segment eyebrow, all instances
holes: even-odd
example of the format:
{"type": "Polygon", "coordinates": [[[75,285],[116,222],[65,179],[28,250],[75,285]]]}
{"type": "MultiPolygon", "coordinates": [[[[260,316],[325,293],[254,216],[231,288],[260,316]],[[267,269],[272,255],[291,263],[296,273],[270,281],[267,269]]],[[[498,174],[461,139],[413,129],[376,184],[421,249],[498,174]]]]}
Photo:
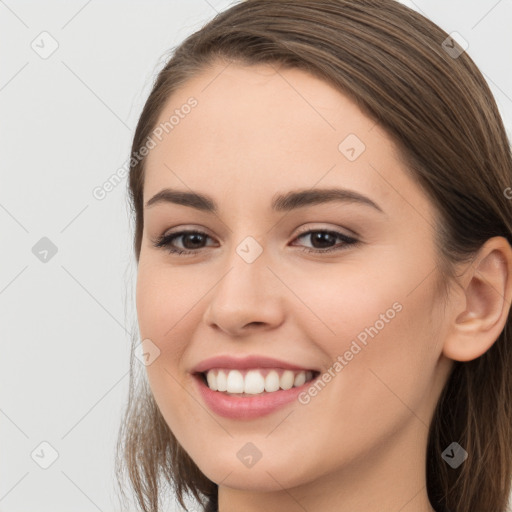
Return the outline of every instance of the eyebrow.
{"type": "MultiPolygon", "coordinates": [[[[382,213],[384,213],[380,206],[369,198],[353,190],[338,188],[328,188],[326,189],[308,189],[292,191],[284,194],[278,194],[274,196],[271,205],[272,210],[278,212],[286,212],[308,206],[313,205],[322,204],[335,201],[339,202],[363,204],[371,207],[382,213]]],[[[148,208],[156,204],[163,203],[171,203],[190,207],[202,211],[217,214],[219,210],[218,206],[214,199],[207,195],[196,192],[191,192],[165,188],[160,191],[147,201],[145,205],[148,208]]]]}

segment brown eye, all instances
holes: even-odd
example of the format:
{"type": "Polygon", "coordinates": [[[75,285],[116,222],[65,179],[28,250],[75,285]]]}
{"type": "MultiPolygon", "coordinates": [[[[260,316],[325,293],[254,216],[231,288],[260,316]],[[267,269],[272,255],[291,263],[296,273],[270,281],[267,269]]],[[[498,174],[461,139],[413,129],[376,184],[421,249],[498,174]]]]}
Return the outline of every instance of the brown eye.
{"type": "Polygon", "coordinates": [[[182,231],[165,235],[158,239],[154,245],[155,247],[166,248],[170,253],[183,254],[189,254],[197,252],[203,248],[202,245],[210,237],[205,233],[198,231],[182,231]],[[175,240],[182,239],[183,248],[173,246],[175,240]]]}
{"type": "Polygon", "coordinates": [[[343,250],[349,246],[359,244],[358,240],[335,231],[323,230],[310,230],[298,236],[296,239],[306,238],[309,237],[313,248],[304,248],[305,251],[317,253],[322,253],[339,250],[343,250]],[[341,240],[341,244],[335,245],[337,240],[341,240]]]}

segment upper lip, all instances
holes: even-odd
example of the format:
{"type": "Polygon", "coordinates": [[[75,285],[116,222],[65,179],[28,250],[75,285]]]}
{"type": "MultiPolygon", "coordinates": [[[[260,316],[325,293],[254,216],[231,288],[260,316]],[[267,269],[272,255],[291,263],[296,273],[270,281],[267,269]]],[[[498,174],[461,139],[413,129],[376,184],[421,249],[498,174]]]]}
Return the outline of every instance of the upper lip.
{"type": "Polygon", "coordinates": [[[305,367],[293,364],[280,360],[274,358],[270,358],[265,356],[253,355],[238,358],[226,355],[220,355],[203,360],[192,369],[192,373],[202,373],[214,368],[246,369],[255,368],[281,368],[299,371],[316,370],[310,367],[305,367]]]}

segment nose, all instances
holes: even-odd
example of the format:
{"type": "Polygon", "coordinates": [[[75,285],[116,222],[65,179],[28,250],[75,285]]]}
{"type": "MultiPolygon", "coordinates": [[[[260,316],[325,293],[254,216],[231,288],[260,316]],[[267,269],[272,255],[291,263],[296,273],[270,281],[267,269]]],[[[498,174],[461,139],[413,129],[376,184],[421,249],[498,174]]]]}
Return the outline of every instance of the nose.
{"type": "Polygon", "coordinates": [[[218,282],[207,296],[209,302],[204,314],[204,321],[209,327],[220,330],[234,337],[252,333],[256,330],[267,330],[274,329],[282,323],[284,318],[283,285],[271,270],[267,266],[266,260],[262,255],[251,263],[245,261],[235,253],[234,257],[229,260],[229,268],[223,273],[218,282]]]}

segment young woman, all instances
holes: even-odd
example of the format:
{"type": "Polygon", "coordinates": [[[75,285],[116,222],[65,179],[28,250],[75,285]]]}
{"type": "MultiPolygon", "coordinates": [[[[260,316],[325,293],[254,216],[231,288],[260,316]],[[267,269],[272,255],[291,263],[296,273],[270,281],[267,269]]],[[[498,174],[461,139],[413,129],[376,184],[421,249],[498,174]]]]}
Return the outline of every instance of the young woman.
{"type": "Polygon", "coordinates": [[[491,91],[473,61],[458,43],[428,19],[393,0],[247,0],[230,7],[179,45],[159,76],[142,112],[133,141],[129,186],[135,219],[135,255],[138,263],[137,308],[141,345],[133,344],[145,366],[132,358],[131,391],[118,442],[118,477],[127,474],[142,511],[157,512],[166,497],[194,498],[204,511],[441,512],[506,512],[512,477],[512,348],[510,310],[512,292],[511,205],[512,160],[509,142],[491,91]]]}

